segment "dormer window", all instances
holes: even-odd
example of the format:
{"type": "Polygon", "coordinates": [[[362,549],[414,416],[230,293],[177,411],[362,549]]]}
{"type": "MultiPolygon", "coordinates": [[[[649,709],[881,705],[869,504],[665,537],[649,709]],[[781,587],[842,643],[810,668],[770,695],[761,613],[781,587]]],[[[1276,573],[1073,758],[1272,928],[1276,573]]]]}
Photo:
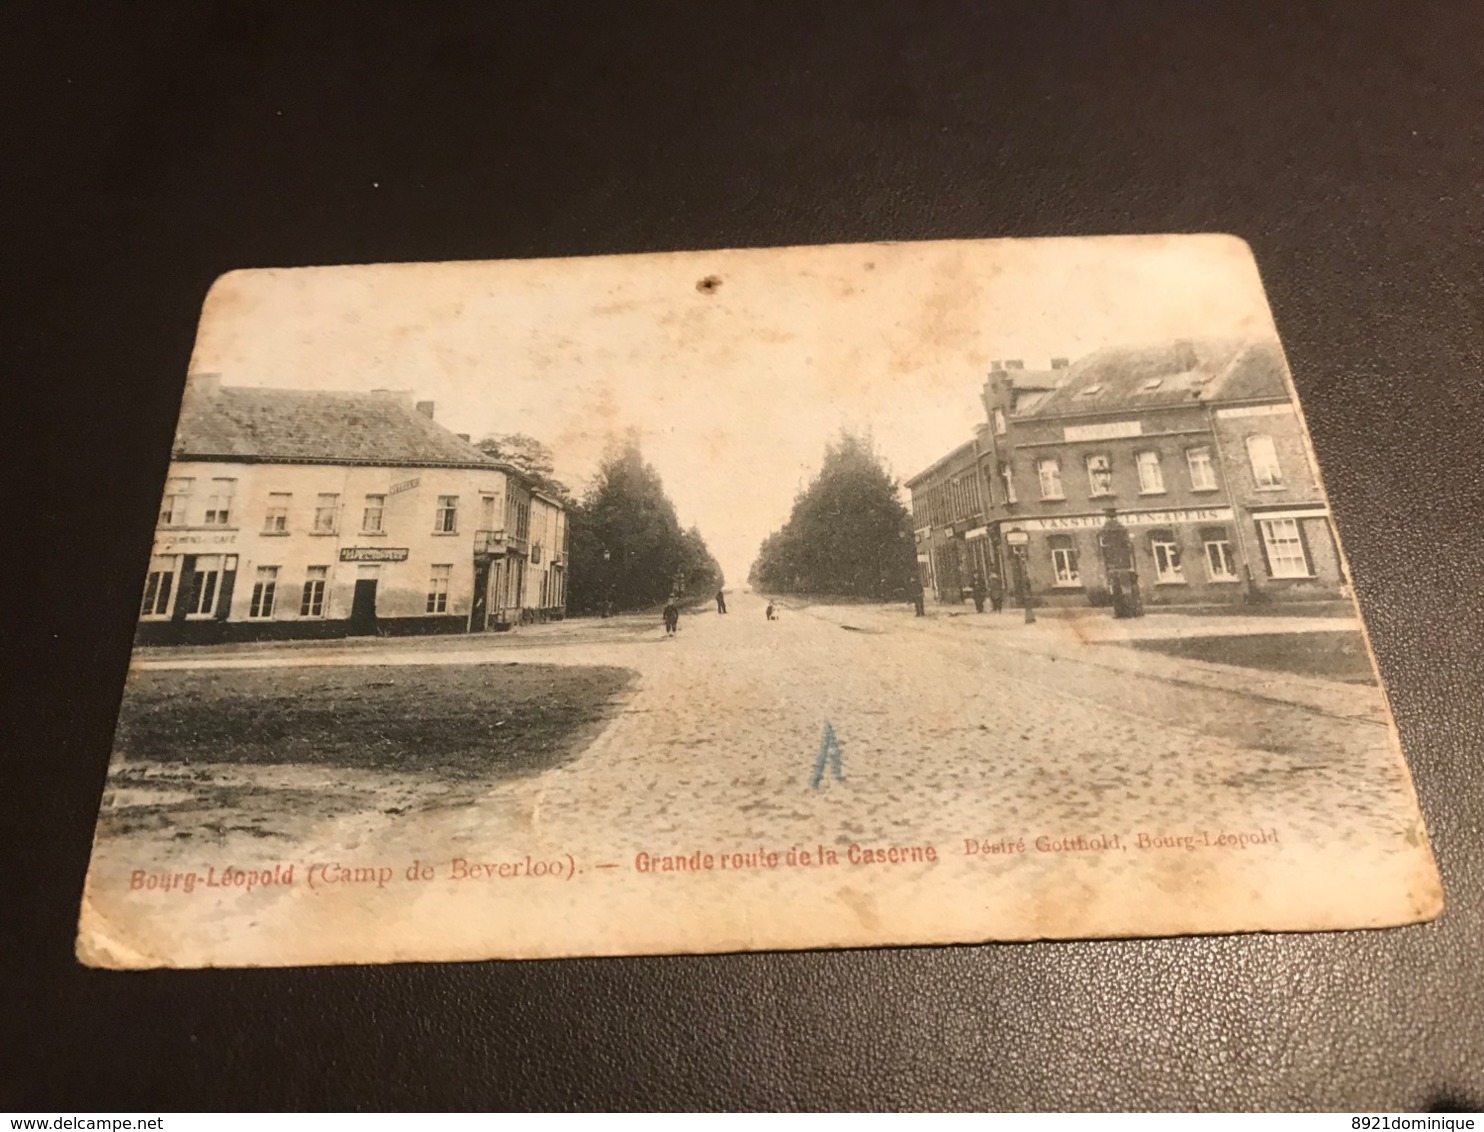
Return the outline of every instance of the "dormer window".
{"type": "Polygon", "coordinates": [[[1102,383],[1096,383],[1088,386],[1080,391],[1079,396],[1085,398],[1090,398],[1096,396],[1102,391],[1103,387],[1102,383]]]}
{"type": "Polygon", "coordinates": [[[1159,377],[1154,377],[1145,380],[1142,384],[1141,391],[1150,392],[1157,390],[1163,385],[1163,378],[1159,377]]]}

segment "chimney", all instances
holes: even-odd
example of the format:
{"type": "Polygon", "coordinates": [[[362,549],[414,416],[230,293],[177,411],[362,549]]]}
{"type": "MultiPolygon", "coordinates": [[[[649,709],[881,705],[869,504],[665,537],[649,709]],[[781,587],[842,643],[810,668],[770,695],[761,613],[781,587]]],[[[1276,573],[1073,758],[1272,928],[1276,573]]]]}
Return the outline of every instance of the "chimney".
{"type": "Polygon", "coordinates": [[[1179,368],[1178,372],[1188,372],[1197,368],[1198,360],[1193,344],[1190,340],[1177,340],[1175,345],[1176,363],[1179,368]]]}
{"type": "Polygon", "coordinates": [[[1004,368],[1008,370],[1024,370],[1024,362],[1020,359],[1009,359],[1004,362],[1004,368]]]}
{"type": "Polygon", "coordinates": [[[416,411],[421,414],[430,419],[434,419],[435,402],[431,401],[417,401],[415,407],[416,411]]]}
{"type": "Polygon", "coordinates": [[[1069,359],[1065,357],[1055,357],[1051,359],[1050,365],[1052,370],[1066,369],[1069,365],[1069,359]]]}
{"type": "Polygon", "coordinates": [[[221,373],[194,373],[187,376],[187,391],[195,395],[206,396],[211,396],[220,392],[221,386],[221,373]]]}
{"type": "Polygon", "coordinates": [[[995,373],[1002,372],[1005,368],[1003,363],[998,360],[992,360],[990,364],[990,372],[995,373]]]}

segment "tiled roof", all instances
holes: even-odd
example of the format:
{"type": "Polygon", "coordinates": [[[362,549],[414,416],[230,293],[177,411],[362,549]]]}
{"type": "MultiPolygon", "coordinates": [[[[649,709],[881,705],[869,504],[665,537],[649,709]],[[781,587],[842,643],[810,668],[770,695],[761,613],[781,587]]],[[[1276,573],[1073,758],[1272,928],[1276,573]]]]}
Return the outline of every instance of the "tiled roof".
{"type": "Polygon", "coordinates": [[[392,394],[327,392],[231,386],[186,390],[173,451],[175,458],[233,458],[257,462],[374,464],[399,467],[504,466],[392,394]]]}
{"type": "Polygon", "coordinates": [[[971,468],[974,461],[975,451],[975,441],[971,439],[957,447],[920,472],[905,480],[904,485],[909,489],[938,473],[942,472],[949,464],[959,463],[971,468]]]}
{"type": "Polygon", "coordinates": [[[1287,396],[1283,356],[1276,341],[1197,340],[1140,348],[1110,348],[1091,353],[1070,366],[1060,386],[1043,396],[1020,404],[1016,416],[1032,418],[1120,410],[1198,402],[1241,400],[1287,396]]]}

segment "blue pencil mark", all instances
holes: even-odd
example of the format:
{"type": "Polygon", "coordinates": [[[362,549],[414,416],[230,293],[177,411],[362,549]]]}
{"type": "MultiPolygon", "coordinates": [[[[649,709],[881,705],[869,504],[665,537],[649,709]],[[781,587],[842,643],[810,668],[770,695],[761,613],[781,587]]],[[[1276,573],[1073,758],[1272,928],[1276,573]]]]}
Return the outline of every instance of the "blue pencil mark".
{"type": "Polygon", "coordinates": [[[810,785],[811,789],[817,790],[821,784],[828,764],[836,781],[843,781],[843,768],[841,748],[831,724],[827,721],[824,726],[821,742],[810,785]]]}

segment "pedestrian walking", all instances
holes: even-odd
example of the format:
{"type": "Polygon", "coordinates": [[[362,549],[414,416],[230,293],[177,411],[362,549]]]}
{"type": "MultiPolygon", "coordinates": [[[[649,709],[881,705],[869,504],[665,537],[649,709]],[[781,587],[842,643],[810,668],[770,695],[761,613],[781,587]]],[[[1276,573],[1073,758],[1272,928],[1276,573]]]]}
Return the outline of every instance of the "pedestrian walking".
{"type": "Polygon", "coordinates": [[[924,588],[921,583],[920,579],[914,579],[911,584],[911,590],[915,612],[915,616],[921,617],[925,615],[925,601],[924,588]]]}
{"type": "Polygon", "coordinates": [[[716,594],[717,610],[718,614],[726,614],[727,610],[724,593],[724,591],[719,589],[716,594]]]}
{"type": "Polygon", "coordinates": [[[983,613],[985,603],[986,591],[984,583],[977,573],[973,577],[971,583],[971,596],[977,613],[983,613]]]}
{"type": "Polygon", "coordinates": [[[1005,592],[1004,582],[996,571],[991,571],[988,578],[987,591],[993,612],[997,613],[1002,611],[1005,592]]]}
{"type": "Polygon", "coordinates": [[[777,619],[775,612],[775,606],[771,599],[766,606],[766,619],[770,621],[777,619]]]}
{"type": "Polygon", "coordinates": [[[663,614],[666,636],[674,635],[678,631],[679,609],[673,598],[664,607],[663,614]]]}

